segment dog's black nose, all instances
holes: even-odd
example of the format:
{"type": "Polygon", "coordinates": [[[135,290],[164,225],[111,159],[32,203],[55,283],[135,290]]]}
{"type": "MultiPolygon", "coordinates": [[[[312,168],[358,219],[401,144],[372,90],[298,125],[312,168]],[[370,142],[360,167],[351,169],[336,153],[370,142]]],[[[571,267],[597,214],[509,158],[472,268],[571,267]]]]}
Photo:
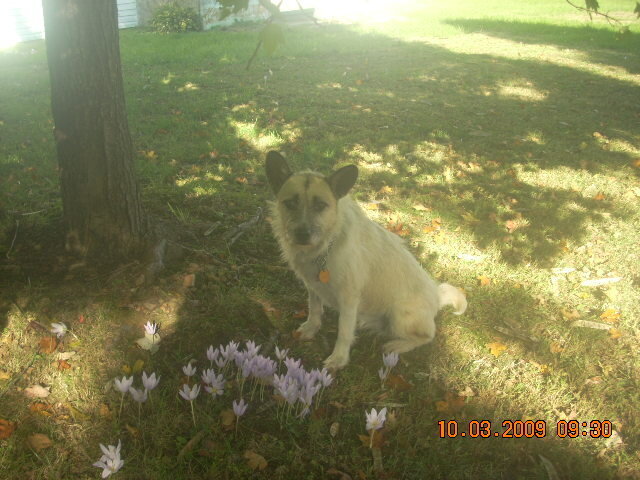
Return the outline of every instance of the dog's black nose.
{"type": "Polygon", "coordinates": [[[294,233],[295,237],[297,243],[303,245],[308,245],[310,242],[311,235],[308,229],[304,227],[300,227],[296,229],[294,233]]]}

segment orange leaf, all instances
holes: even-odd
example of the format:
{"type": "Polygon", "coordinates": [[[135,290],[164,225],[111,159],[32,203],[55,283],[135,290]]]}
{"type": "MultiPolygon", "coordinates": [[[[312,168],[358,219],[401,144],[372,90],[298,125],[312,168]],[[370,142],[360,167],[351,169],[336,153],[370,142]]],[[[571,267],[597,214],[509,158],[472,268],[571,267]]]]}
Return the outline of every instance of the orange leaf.
{"type": "Polygon", "coordinates": [[[618,323],[621,317],[621,314],[614,309],[606,309],[600,316],[601,319],[605,322],[615,324],[613,323],[618,323]]]}
{"type": "Polygon", "coordinates": [[[27,443],[33,450],[39,451],[51,447],[53,443],[49,438],[49,437],[44,434],[37,433],[27,437],[27,443]]]}
{"type": "Polygon", "coordinates": [[[605,197],[604,193],[600,192],[598,192],[593,198],[595,199],[593,200],[601,201],[605,199],[605,197]]]}
{"type": "Polygon", "coordinates": [[[622,336],[622,332],[618,329],[614,328],[610,328],[609,331],[610,338],[615,339],[617,339],[621,337],[622,336]]]}
{"type": "Polygon", "coordinates": [[[560,353],[564,351],[565,349],[560,343],[556,342],[552,342],[550,346],[550,352],[553,353],[560,353]]]}
{"type": "Polygon", "coordinates": [[[60,360],[57,362],[57,366],[58,370],[62,371],[65,370],[70,369],[72,368],[70,364],[65,360],[60,360]]]}
{"type": "Polygon", "coordinates": [[[39,345],[41,352],[48,354],[53,353],[57,347],[58,343],[56,338],[53,336],[49,336],[41,339],[39,345]]]}
{"type": "Polygon", "coordinates": [[[636,159],[632,163],[635,168],[640,168],[640,158],[636,159]]]}
{"type": "Polygon", "coordinates": [[[386,380],[385,384],[397,391],[406,391],[412,389],[414,386],[405,379],[402,375],[398,375],[390,374],[386,380]]]}
{"type": "Polygon", "coordinates": [[[3,419],[0,418],[0,439],[6,439],[10,437],[12,435],[16,428],[16,423],[14,422],[3,419]]]}
{"type": "Polygon", "coordinates": [[[490,348],[491,354],[495,356],[495,357],[499,357],[506,349],[507,351],[507,346],[499,342],[493,342],[485,345],[489,348],[490,348]]]}
{"type": "Polygon", "coordinates": [[[139,438],[140,437],[140,433],[139,429],[127,423],[126,424],[125,426],[130,435],[135,439],[139,438]]]}
{"type": "Polygon", "coordinates": [[[435,402],[436,406],[436,410],[441,413],[454,414],[460,411],[465,405],[465,401],[466,397],[456,395],[450,392],[445,392],[445,400],[435,402]]]}
{"type": "Polygon", "coordinates": [[[273,317],[277,319],[281,318],[281,311],[275,308],[269,301],[259,298],[251,298],[255,301],[261,305],[266,316],[269,317],[273,317]]]}
{"type": "Polygon", "coordinates": [[[389,223],[387,226],[387,230],[388,230],[400,236],[408,236],[410,233],[409,229],[402,223],[400,222],[396,222],[394,223],[389,223]]]}
{"type": "Polygon", "coordinates": [[[477,277],[481,286],[487,286],[491,284],[491,279],[488,277],[482,275],[477,277]]]}
{"type": "Polygon", "coordinates": [[[46,416],[51,416],[52,414],[51,409],[51,405],[47,404],[43,402],[33,402],[29,407],[30,411],[46,416]]]}
{"type": "Polygon", "coordinates": [[[505,226],[507,230],[509,233],[513,233],[515,230],[519,228],[519,226],[517,222],[513,220],[508,220],[505,222],[505,226]]]}

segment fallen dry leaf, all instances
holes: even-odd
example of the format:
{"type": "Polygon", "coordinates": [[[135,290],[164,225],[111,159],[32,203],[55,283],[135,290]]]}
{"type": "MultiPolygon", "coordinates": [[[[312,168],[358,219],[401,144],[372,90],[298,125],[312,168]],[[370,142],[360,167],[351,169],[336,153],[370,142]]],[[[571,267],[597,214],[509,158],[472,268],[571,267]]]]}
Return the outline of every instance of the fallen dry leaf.
{"type": "Polygon", "coordinates": [[[102,403],[99,408],[98,413],[101,417],[108,419],[112,418],[112,414],[111,410],[107,404],[102,403]]]}
{"type": "Polygon", "coordinates": [[[483,286],[487,286],[491,284],[491,279],[488,277],[482,275],[477,277],[478,280],[480,285],[483,286]]]}
{"type": "Polygon", "coordinates": [[[507,346],[500,342],[492,342],[485,345],[490,349],[491,354],[495,356],[495,357],[499,357],[503,352],[507,350],[507,346]]]}
{"type": "Polygon", "coordinates": [[[574,320],[580,318],[580,314],[576,309],[570,310],[563,308],[562,310],[561,308],[561,313],[564,319],[569,321],[570,320],[574,320]]]}
{"type": "Polygon", "coordinates": [[[329,468],[326,472],[327,475],[337,475],[341,476],[339,480],[352,480],[352,477],[346,473],[336,469],[332,467],[333,468],[329,468]]]}
{"type": "Polygon", "coordinates": [[[243,456],[247,461],[249,467],[253,470],[263,470],[267,467],[268,463],[264,457],[250,450],[246,450],[243,456]]]}
{"type": "Polygon", "coordinates": [[[385,382],[386,385],[393,389],[401,392],[411,390],[414,386],[410,383],[401,375],[389,374],[385,382]]]}
{"type": "Polygon", "coordinates": [[[58,360],[57,363],[57,367],[59,371],[67,370],[72,368],[70,364],[65,360],[58,360]]]}
{"type": "Polygon", "coordinates": [[[37,451],[40,451],[47,448],[52,447],[53,443],[48,436],[44,434],[37,433],[27,437],[27,443],[29,447],[37,451]]]}
{"type": "Polygon", "coordinates": [[[412,206],[413,209],[417,211],[430,211],[430,208],[423,206],[425,205],[420,204],[416,204],[412,206]]]}
{"type": "Polygon", "coordinates": [[[560,353],[564,351],[565,349],[560,343],[556,342],[552,342],[549,348],[551,353],[560,353]]]}
{"type": "Polygon", "coordinates": [[[30,411],[49,417],[53,415],[52,411],[51,410],[52,406],[43,402],[33,402],[29,407],[30,411]]]}
{"type": "Polygon", "coordinates": [[[141,359],[137,359],[139,360],[136,360],[131,370],[131,373],[135,375],[141,373],[144,366],[144,361],[141,359]]]}
{"type": "Polygon", "coordinates": [[[221,421],[223,429],[227,430],[231,430],[235,427],[236,417],[234,411],[231,409],[227,409],[220,412],[221,421]]]}
{"type": "Polygon", "coordinates": [[[183,278],[183,287],[186,288],[191,288],[195,286],[196,280],[196,275],[193,273],[192,273],[185,275],[183,278]]]}
{"type": "Polygon", "coordinates": [[[278,309],[273,306],[270,302],[261,298],[253,297],[252,296],[252,300],[261,305],[265,314],[269,318],[281,319],[282,312],[278,309]]]}
{"type": "Polygon", "coordinates": [[[592,198],[597,201],[601,201],[605,199],[606,198],[603,192],[599,192],[592,198]]]}
{"type": "Polygon", "coordinates": [[[330,427],[329,432],[331,436],[331,437],[335,438],[339,432],[340,428],[340,424],[337,422],[333,422],[330,427]]]}
{"type": "Polygon", "coordinates": [[[9,438],[12,435],[16,428],[16,423],[11,421],[0,418],[0,440],[9,438]]]}
{"type": "Polygon", "coordinates": [[[125,425],[126,429],[129,433],[134,439],[138,439],[140,436],[140,432],[138,428],[134,427],[128,423],[125,425]]]}
{"type": "Polygon", "coordinates": [[[51,336],[47,336],[42,338],[39,343],[40,351],[47,354],[53,353],[57,347],[58,343],[56,337],[51,336]]]}
{"type": "Polygon", "coordinates": [[[45,398],[49,396],[51,387],[50,386],[44,387],[40,385],[34,385],[24,389],[23,394],[29,398],[45,398]]]}
{"type": "Polygon", "coordinates": [[[609,333],[610,338],[615,339],[622,337],[622,333],[619,329],[615,328],[611,328],[608,333],[609,333]]]}
{"type": "Polygon", "coordinates": [[[533,361],[529,362],[538,369],[541,374],[546,375],[550,373],[549,366],[546,364],[541,364],[537,362],[533,361]]]}
{"type": "Polygon", "coordinates": [[[472,397],[476,395],[476,394],[474,391],[471,387],[467,386],[464,390],[458,392],[458,395],[462,397],[472,397]]]}
{"type": "Polygon", "coordinates": [[[368,435],[358,434],[358,437],[364,446],[368,448],[372,445],[372,448],[381,448],[384,443],[384,436],[383,432],[384,428],[379,430],[373,430],[373,441],[371,438],[371,434],[368,435]]]}
{"type": "Polygon", "coordinates": [[[386,228],[391,232],[396,234],[402,237],[408,236],[410,233],[409,229],[403,223],[399,222],[390,222],[387,226],[386,228]]]}
{"type": "Polygon", "coordinates": [[[508,220],[505,222],[505,226],[508,232],[508,233],[512,233],[519,228],[520,225],[515,221],[513,220],[508,220]]]}
{"type": "Polygon", "coordinates": [[[444,400],[435,402],[436,410],[439,412],[449,414],[454,414],[460,411],[464,407],[465,403],[465,397],[456,395],[450,392],[446,392],[444,400]]]}
{"type": "Polygon", "coordinates": [[[77,351],[70,351],[68,352],[59,352],[56,357],[57,360],[68,360],[74,356],[75,356],[76,352],[77,351]]]}
{"type": "Polygon", "coordinates": [[[607,309],[600,315],[600,319],[604,321],[605,322],[615,324],[613,323],[618,323],[621,317],[620,313],[614,309],[607,309]]]}

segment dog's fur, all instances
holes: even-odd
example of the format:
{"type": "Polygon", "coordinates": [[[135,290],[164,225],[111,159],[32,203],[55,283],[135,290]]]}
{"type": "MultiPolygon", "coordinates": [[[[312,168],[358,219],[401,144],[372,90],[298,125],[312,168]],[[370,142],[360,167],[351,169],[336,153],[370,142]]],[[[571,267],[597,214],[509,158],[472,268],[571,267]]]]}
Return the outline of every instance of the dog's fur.
{"type": "Polygon", "coordinates": [[[456,314],[463,314],[467,305],[466,298],[460,290],[445,283],[438,285],[421,267],[417,261],[405,247],[401,239],[370,220],[356,203],[346,195],[355,183],[358,172],[354,165],[341,168],[328,177],[309,171],[293,173],[284,158],[278,152],[272,151],[267,154],[266,169],[268,181],[277,198],[271,205],[272,227],[284,257],[296,274],[306,285],[309,296],[309,317],[298,329],[301,339],[312,339],[320,327],[324,304],[339,311],[338,337],[333,352],[324,362],[327,368],[338,369],[348,364],[350,348],[355,336],[356,326],[387,330],[393,338],[383,348],[389,352],[404,353],[431,341],[436,333],[434,318],[441,306],[452,305],[456,314]],[[319,276],[321,270],[328,271],[328,280],[319,276]]]}

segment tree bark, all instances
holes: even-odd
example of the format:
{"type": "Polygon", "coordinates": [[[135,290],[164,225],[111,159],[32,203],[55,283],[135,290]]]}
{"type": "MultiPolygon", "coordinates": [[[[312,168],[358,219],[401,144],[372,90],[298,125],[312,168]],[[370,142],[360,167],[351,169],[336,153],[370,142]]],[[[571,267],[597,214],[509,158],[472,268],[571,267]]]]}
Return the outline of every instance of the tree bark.
{"type": "Polygon", "coordinates": [[[133,148],[127,121],[119,46],[116,0],[43,0],[47,55],[50,74],[52,110],[65,222],[67,226],[67,248],[89,257],[106,256],[112,259],[122,259],[137,253],[143,244],[146,222],[134,173],[133,148]]]}

